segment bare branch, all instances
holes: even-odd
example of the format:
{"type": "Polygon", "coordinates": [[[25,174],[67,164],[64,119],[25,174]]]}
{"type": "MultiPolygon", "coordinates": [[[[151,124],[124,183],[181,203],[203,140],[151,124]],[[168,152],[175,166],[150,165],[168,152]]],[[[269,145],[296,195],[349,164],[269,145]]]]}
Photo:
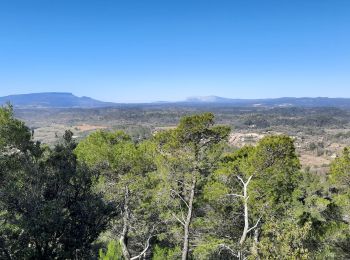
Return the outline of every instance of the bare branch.
{"type": "Polygon", "coordinates": [[[176,216],[175,214],[171,212],[172,216],[184,226],[185,226],[185,223],[176,216]]]}
{"type": "Polygon", "coordinates": [[[253,176],[252,174],[248,179],[246,183],[244,184],[247,186],[251,180],[253,176]]]}
{"type": "Polygon", "coordinates": [[[245,183],[241,177],[237,175],[236,177],[240,180],[243,185],[245,185],[245,183]]]}
{"type": "Polygon", "coordinates": [[[174,195],[176,195],[184,202],[188,209],[189,207],[189,206],[187,202],[185,200],[179,193],[172,189],[170,191],[174,193],[176,194],[174,195]]]}
{"type": "Polygon", "coordinates": [[[238,178],[243,185],[244,186],[248,186],[250,181],[251,181],[251,180],[253,176],[253,175],[250,176],[246,182],[244,182],[244,181],[241,177],[237,175],[236,177],[238,178]]]}
{"type": "Polygon", "coordinates": [[[261,219],[261,217],[260,217],[254,226],[248,229],[247,233],[248,233],[257,227],[261,219]]]}
{"type": "Polygon", "coordinates": [[[152,235],[147,239],[146,244],[144,250],[138,255],[130,258],[130,260],[135,260],[140,258],[146,253],[150,246],[150,239],[156,235],[152,235]]]}

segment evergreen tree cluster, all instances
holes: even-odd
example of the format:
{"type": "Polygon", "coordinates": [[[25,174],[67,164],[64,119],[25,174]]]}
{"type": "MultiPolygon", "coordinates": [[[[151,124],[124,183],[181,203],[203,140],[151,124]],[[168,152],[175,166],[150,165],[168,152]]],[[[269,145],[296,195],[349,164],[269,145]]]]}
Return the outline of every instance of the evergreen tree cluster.
{"type": "Polygon", "coordinates": [[[350,153],[348,149],[332,162],[328,175],[323,177],[302,169],[291,138],[283,135],[264,137],[257,145],[234,149],[228,145],[227,138],[231,130],[227,126],[215,125],[213,113],[206,113],[183,117],[176,128],[158,132],[145,141],[135,143],[132,138],[123,132],[96,131],[77,144],[73,139],[73,133],[68,130],[53,148],[33,141],[30,129],[22,122],[14,118],[12,106],[0,107],[0,259],[88,259],[121,260],[151,259],[155,260],[180,259],[216,260],[225,259],[350,259],[350,153]]]}

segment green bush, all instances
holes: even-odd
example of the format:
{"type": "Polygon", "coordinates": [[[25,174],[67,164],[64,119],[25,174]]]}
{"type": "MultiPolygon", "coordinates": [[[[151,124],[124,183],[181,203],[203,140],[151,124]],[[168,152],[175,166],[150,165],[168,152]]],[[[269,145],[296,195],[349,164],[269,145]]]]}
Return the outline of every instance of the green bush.
{"type": "Polygon", "coordinates": [[[105,253],[102,247],[99,251],[99,259],[102,260],[123,260],[122,251],[122,249],[120,243],[114,240],[113,240],[108,243],[107,250],[105,253]]]}

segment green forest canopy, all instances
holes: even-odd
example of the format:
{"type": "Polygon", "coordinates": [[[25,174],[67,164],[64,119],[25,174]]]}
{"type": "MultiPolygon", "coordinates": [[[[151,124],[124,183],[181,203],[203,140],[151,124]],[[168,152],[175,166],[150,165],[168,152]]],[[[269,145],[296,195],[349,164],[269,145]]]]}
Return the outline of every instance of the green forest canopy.
{"type": "Polygon", "coordinates": [[[11,105],[0,109],[0,259],[226,259],[350,259],[350,156],[348,148],[333,161],[326,177],[321,177],[302,169],[291,138],[283,135],[265,137],[255,146],[248,146],[235,150],[228,145],[227,138],[230,131],[228,127],[215,125],[215,117],[211,112],[182,117],[177,128],[159,132],[147,140],[136,143],[124,132],[96,131],[77,144],[72,138],[73,133],[67,130],[60,142],[52,148],[33,141],[29,128],[22,122],[14,118],[11,105]]]}

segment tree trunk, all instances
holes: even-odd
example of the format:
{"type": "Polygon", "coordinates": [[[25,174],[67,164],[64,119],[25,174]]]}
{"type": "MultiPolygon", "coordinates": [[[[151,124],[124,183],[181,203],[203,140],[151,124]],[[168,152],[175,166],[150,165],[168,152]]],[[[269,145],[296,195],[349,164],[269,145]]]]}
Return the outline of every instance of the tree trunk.
{"type": "Polygon", "coordinates": [[[248,186],[244,185],[244,193],[243,197],[244,203],[244,227],[242,235],[239,243],[241,247],[246,239],[246,238],[248,231],[249,226],[248,217],[248,200],[247,191],[247,187],[248,186]]]}
{"type": "Polygon", "coordinates": [[[193,206],[195,191],[196,181],[196,177],[197,176],[193,175],[192,183],[190,192],[190,196],[188,206],[188,211],[184,227],[184,237],[182,255],[182,260],[186,260],[188,259],[189,243],[189,235],[190,227],[193,211],[193,206]]]}
{"type": "Polygon", "coordinates": [[[249,229],[249,224],[248,205],[248,200],[249,198],[247,188],[252,177],[251,175],[245,183],[243,180],[244,179],[239,178],[243,185],[243,194],[244,212],[244,227],[241,238],[239,242],[240,248],[238,255],[239,260],[240,259],[244,259],[243,250],[243,246],[246,239],[247,235],[250,230],[249,229]]]}
{"type": "Polygon", "coordinates": [[[259,236],[260,231],[259,228],[256,228],[254,231],[254,235],[253,244],[251,249],[251,253],[253,257],[257,258],[258,254],[258,250],[259,236]]]}
{"type": "Polygon", "coordinates": [[[122,233],[120,238],[120,242],[122,249],[122,253],[125,260],[130,260],[131,256],[130,257],[130,253],[127,247],[128,240],[129,222],[130,215],[129,208],[129,190],[127,186],[125,188],[124,202],[123,221],[123,228],[122,233]]]}

